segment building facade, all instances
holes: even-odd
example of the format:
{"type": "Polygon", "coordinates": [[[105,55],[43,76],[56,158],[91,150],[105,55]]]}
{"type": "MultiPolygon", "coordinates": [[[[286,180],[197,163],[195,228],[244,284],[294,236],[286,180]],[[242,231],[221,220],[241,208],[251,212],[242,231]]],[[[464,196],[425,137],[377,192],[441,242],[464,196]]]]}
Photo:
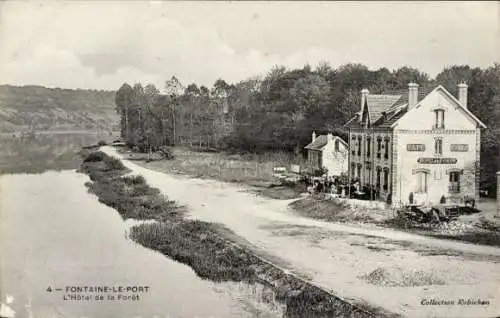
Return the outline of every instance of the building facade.
{"type": "Polygon", "coordinates": [[[458,88],[459,94],[457,99],[441,86],[419,90],[418,84],[410,83],[406,92],[395,92],[386,94],[372,95],[365,88],[361,93],[361,109],[346,125],[349,130],[349,176],[352,181],[359,181],[362,188],[370,189],[374,199],[390,201],[395,205],[413,203],[434,204],[442,201],[455,202],[470,198],[478,198],[479,192],[480,129],[486,127],[467,108],[467,84],[460,84],[458,88]]]}
{"type": "Polygon", "coordinates": [[[342,174],[346,174],[348,170],[347,163],[348,165],[348,145],[342,138],[330,134],[317,136],[313,131],[311,143],[306,146],[308,158],[308,162],[307,163],[309,171],[314,171],[322,168],[326,168],[329,176],[339,176],[342,174]]]}

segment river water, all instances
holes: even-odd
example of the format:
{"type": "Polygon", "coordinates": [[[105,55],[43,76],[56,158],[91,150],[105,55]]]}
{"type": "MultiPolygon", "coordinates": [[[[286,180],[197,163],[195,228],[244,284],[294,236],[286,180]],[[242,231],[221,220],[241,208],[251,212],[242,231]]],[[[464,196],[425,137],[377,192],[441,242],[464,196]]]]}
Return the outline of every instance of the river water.
{"type": "Polygon", "coordinates": [[[127,237],[127,225],[116,211],[98,202],[96,197],[88,193],[84,184],[89,178],[72,170],[65,170],[60,172],[50,171],[39,174],[9,174],[0,176],[0,253],[1,257],[0,296],[4,314],[14,310],[16,317],[214,317],[282,317],[282,307],[261,301],[264,292],[261,287],[239,283],[224,283],[218,284],[198,278],[189,267],[171,260],[165,256],[136,244],[127,237]],[[73,287],[107,286],[109,290],[91,293],[74,293],[73,287]],[[71,300],[79,296],[91,296],[91,300],[71,300]],[[95,300],[96,296],[102,296],[103,300],[95,300]],[[116,298],[131,297],[127,300],[116,298]]]}

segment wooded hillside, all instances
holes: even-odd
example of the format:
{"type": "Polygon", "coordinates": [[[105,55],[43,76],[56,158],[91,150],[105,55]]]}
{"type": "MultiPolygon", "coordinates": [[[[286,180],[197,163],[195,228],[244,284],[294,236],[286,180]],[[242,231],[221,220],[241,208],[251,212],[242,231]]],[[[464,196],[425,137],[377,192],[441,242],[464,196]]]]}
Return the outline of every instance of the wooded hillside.
{"type": "Polygon", "coordinates": [[[20,86],[0,85],[0,132],[26,131],[31,129],[40,130],[71,130],[118,129],[119,121],[114,102],[115,92],[111,91],[85,90],[77,89],[46,88],[41,86],[20,86]]]}

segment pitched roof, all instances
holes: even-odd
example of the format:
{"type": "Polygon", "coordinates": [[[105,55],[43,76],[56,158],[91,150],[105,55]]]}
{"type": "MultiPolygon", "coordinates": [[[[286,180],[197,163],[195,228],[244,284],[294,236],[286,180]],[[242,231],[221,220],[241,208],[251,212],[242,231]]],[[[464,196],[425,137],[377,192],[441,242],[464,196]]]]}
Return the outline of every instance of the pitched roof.
{"type": "MultiPolygon", "coordinates": [[[[366,105],[370,118],[370,122],[372,127],[388,128],[406,113],[408,101],[408,89],[404,90],[396,90],[384,92],[384,94],[367,94],[366,105]]],[[[424,98],[438,86],[436,84],[432,86],[424,87],[418,90],[417,102],[421,101],[424,98]]],[[[364,126],[358,121],[360,115],[358,112],[354,117],[345,124],[345,127],[350,128],[360,128],[364,126]]]]}
{"type": "Polygon", "coordinates": [[[366,106],[368,110],[370,121],[373,123],[377,121],[383,114],[385,112],[393,105],[399,100],[401,99],[402,95],[387,95],[368,95],[366,98],[366,106]]]}
{"type": "MultiPolygon", "coordinates": [[[[320,135],[312,142],[306,146],[305,145],[305,149],[314,150],[320,150],[325,146],[327,145],[328,141],[328,135],[320,135]]],[[[339,141],[345,145],[347,145],[347,144],[341,137],[334,135],[332,135],[334,140],[338,139],[339,141]]]]}
{"type": "Polygon", "coordinates": [[[328,140],[327,135],[321,135],[317,137],[316,138],[316,139],[305,147],[306,149],[317,150],[321,150],[328,142],[328,140]]]}

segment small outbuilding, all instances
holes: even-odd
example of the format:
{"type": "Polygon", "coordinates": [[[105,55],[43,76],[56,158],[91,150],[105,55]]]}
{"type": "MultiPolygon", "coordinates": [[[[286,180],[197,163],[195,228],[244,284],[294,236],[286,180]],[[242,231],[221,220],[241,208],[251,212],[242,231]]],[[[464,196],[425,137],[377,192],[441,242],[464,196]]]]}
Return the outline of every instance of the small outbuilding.
{"type": "Polygon", "coordinates": [[[326,168],[328,172],[328,176],[339,176],[348,172],[348,145],[341,137],[330,134],[316,136],[315,131],[312,134],[312,142],[306,146],[308,158],[308,170],[313,171],[317,170],[321,168],[326,168]]]}

